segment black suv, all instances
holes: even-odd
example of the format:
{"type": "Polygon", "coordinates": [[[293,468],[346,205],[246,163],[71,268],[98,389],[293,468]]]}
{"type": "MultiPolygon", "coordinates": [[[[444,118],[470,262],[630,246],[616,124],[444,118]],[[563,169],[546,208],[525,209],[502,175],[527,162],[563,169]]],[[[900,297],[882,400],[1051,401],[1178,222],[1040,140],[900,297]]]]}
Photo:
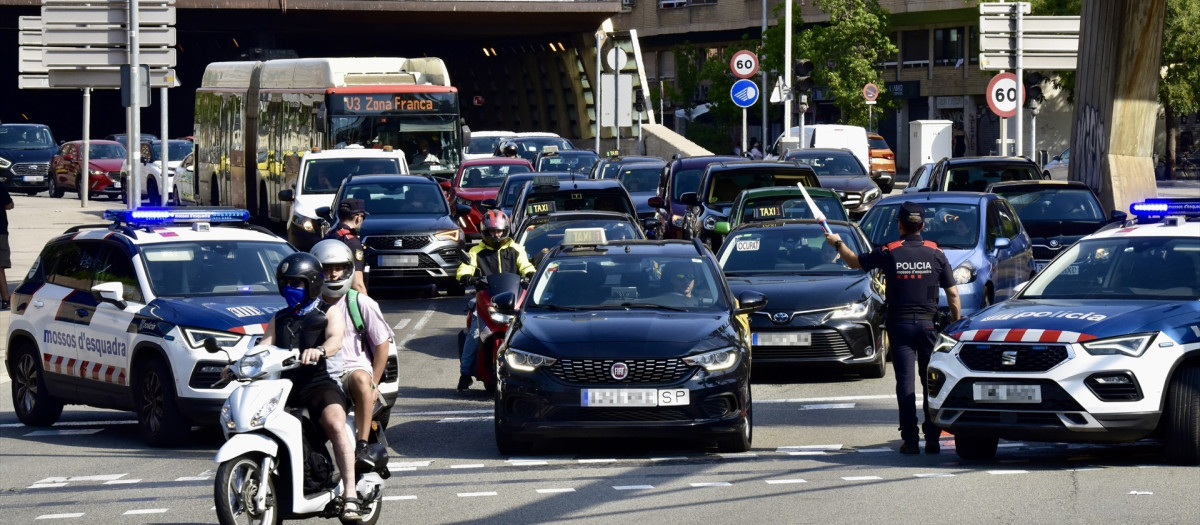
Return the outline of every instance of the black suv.
{"type": "Polygon", "coordinates": [[[1034,162],[1026,158],[1019,157],[985,156],[975,157],[944,158],[933,166],[930,176],[917,180],[925,185],[911,190],[906,187],[906,192],[913,191],[971,191],[984,192],[989,185],[1000,182],[1042,180],[1041,170],[1034,162]]]}
{"type": "MultiPolygon", "coordinates": [[[[340,187],[334,202],[350,198],[363,199],[367,214],[359,233],[364,249],[364,261],[369,270],[364,277],[369,291],[405,286],[435,284],[455,296],[464,292],[455,277],[464,243],[464,236],[455,219],[469,212],[469,207],[460,205],[452,211],[443,195],[437,180],[430,176],[412,175],[361,175],[347,178],[340,187]]],[[[320,210],[329,219],[328,211],[320,210]]]]}
{"type": "Polygon", "coordinates": [[[1002,196],[1010,202],[1031,239],[1036,270],[1040,272],[1054,257],[1077,241],[1111,223],[1123,223],[1128,216],[1125,212],[1114,209],[1106,219],[1102,205],[1092,190],[1081,181],[1037,180],[1032,181],[995,183],[986,190],[1002,196]]]}
{"type": "Polygon", "coordinates": [[[735,156],[707,156],[685,157],[678,154],[669,161],[660,178],[656,196],[650,199],[650,206],[656,209],[656,216],[662,225],[662,238],[682,239],[684,234],[684,223],[687,207],[679,200],[683,194],[697,191],[702,176],[708,165],[717,162],[734,162],[744,160],[744,158],[735,156]]]}
{"type": "Polygon", "coordinates": [[[58,146],[49,128],[45,125],[19,123],[17,124],[0,124],[0,174],[10,192],[32,195],[49,189],[50,181],[49,167],[51,160],[57,152],[58,146]]]}
{"type": "Polygon", "coordinates": [[[679,199],[687,208],[684,224],[684,237],[688,239],[699,239],[714,252],[720,248],[724,237],[714,232],[716,223],[727,219],[732,204],[738,194],[747,189],[781,186],[795,187],[799,184],[808,187],[822,187],[821,182],[812,168],[797,161],[743,161],[710,163],[705,170],[696,191],[682,194],[679,199]]]}

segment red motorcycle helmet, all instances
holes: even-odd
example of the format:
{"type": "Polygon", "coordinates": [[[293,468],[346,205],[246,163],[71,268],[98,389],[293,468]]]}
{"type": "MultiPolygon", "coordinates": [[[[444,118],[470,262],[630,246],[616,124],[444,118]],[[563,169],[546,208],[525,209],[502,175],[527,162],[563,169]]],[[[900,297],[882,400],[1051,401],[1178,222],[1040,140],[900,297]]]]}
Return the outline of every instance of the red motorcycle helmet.
{"type": "Polygon", "coordinates": [[[509,236],[509,220],[506,214],[502,210],[492,209],[485,214],[481,223],[481,228],[483,235],[482,241],[490,247],[497,248],[501,246],[509,236]]]}

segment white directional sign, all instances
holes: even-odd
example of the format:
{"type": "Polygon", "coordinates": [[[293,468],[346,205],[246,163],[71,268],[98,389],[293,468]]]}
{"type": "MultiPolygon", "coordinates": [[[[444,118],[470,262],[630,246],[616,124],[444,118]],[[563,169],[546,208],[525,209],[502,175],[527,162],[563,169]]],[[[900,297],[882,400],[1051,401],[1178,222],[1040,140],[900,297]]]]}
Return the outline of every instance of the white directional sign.
{"type": "MultiPolygon", "coordinates": [[[[1053,34],[1078,33],[1080,25],[1080,16],[1028,16],[1022,18],[1022,32],[1028,34],[1032,33],[1053,34]]],[[[1015,19],[1008,16],[980,16],[980,33],[1016,33],[1015,19]]]]}
{"type": "MultiPolygon", "coordinates": [[[[1077,56],[1075,52],[1024,54],[1022,63],[1023,69],[1052,71],[1059,70],[1075,70],[1077,63],[1077,56]]],[[[1016,69],[1016,61],[1014,53],[1002,52],[992,52],[988,53],[980,53],[980,70],[1009,70],[1016,69]]]]}
{"type": "MultiPolygon", "coordinates": [[[[117,1],[106,4],[97,2],[79,6],[79,2],[52,4],[48,2],[42,6],[42,22],[47,25],[56,24],[124,24],[128,21],[127,1],[117,1]]],[[[176,21],[175,7],[164,2],[160,2],[155,5],[148,2],[138,2],[138,26],[151,26],[174,25],[176,21]]]]}
{"type": "MultiPolygon", "coordinates": [[[[48,46],[126,46],[130,33],[122,26],[74,26],[46,25],[42,30],[41,45],[48,46]]],[[[138,30],[139,47],[172,47],[176,45],[176,31],[174,27],[145,27],[138,30]]]]}
{"type": "MultiPolygon", "coordinates": [[[[1062,52],[1077,53],[1079,45],[1078,33],[1066,35],[1031,34],[1024,34],[1020,42],[1020,47],[1023,52],[1062,52]]],[[[1017,48],[1018,42],[1014,35],[990,34],[980,34],[979,50],[983,52],[998,51],[1010,51],[1017,48]]]]}
{"type": "Polygon", "coordinates": [[[1031,13],[1031,4],[1028,2],[988,2],[979,4],[979,9],[981,14],[1008,14],[1013,12],[1012,9],[1014,5],[1019,9],[1022,14],[1027,15],[1031,13]]]}
{"type": "MultiPolygon", "coordinates": [[[[128,63],[126,51],[122,48],[43,47],[42,58],[42,63],[49,68],[108,66],[120,65],[128,63]]],[[[139,63],[154,68],[167,68],[176,66],[176,52],[174,48],[139,48],[139,63]]]]}
{"type": "MultiPolygon", "coordinates": [[[[52,70],[47,75],[50,88],[81,88],[85,87],[117,89],[121,87],[121,74],[118,68],[92,68],[88,69],[52,70]]],[[[149,88],[172,88],[180,85],[174,69],[151,69],[149,76],[149,88]]]]}

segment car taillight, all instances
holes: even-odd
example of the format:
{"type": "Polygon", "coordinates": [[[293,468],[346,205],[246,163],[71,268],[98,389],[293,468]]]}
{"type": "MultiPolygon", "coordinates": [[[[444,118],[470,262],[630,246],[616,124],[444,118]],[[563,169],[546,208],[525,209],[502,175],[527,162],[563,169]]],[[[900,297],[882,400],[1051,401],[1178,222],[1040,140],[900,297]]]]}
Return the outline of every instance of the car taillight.
{"type": "Polygon", "coordinates": [[[895,157],[894,154],[885,154],[884,157],[885,158],[889,160],[894,160],[895,157]]]}

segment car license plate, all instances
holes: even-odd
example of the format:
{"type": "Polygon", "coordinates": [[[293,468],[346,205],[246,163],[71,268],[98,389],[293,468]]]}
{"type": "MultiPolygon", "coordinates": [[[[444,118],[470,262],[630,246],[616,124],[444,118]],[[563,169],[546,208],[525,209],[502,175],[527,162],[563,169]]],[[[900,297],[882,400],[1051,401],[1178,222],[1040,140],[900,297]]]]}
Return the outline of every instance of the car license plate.
{"type": "Polygon", "coordinates": [[[28,175],[23,177],[24,182],[44,182],[44,176],[39,175],[35,176],[30,176],[28,175]]]}
{"type": "Polygon", "coordinates": [[[679,389],[582,389],[581,394],[581,405],[585,407],[644,407],[667,406],[687,406],[690,401],[690,393],[687,388],[679,389]]]}
{"type": "Polygon", "coordinates": [[[811,346],[811,333],[807,332],[784,332],[782,333],[754,333],[752,336],[752,345],[759,346],[811,346]]]}
{"type": "Polygon", "coordinates": [[[1040,262],[1036,262],[1036,267],[1035,271],[1040,272],[1048,265],[1048,261],[1042,262],[1038,261],[1040,262]]]}
{"type": "Polygon", "coordinates": [[[409,267],[416,266],[419,264],[417,255],[380,255],[379,265],[383,267],[409,267]]]}
{"type": "Polygon", "coordinates": [[[1040,385],[1002,384],[985,383],[977,383],[973,385],[974,401],[982,403],[1040,403],[1042,399],[1040,385]]]}

